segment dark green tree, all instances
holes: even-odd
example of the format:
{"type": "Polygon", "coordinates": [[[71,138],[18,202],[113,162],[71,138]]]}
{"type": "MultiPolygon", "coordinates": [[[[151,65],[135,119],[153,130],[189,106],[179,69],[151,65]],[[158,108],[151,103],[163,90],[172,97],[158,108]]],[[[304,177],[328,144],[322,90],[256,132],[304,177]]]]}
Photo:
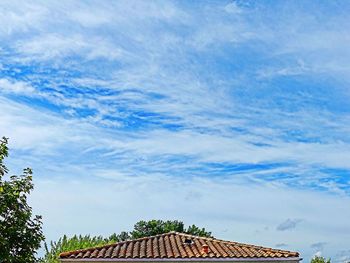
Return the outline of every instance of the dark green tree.
{"type": "Polygon", "coordinates": [[[119,234],[115,234],[117,233],[112,234],[108,239],[109,240],[115,240],[119,242],[119,241],[123,241],[130,240],[131,238],[129,233],[125,231],[123,231],[119,234]]]}
{"type": "Polygon", "coordinates": [[[315,257],[311,259],[311,263],[331,263],[331,259],[329,258],[327,259],[321,256],[315,256],[315,257]]]}
{"type": "Polygon", "coordinates": [[[211,234],[212,233],[205,230],[207,229],[203,228],[200,228],[193,224],[194,225],[189,226],[185,232],[192,235],[206,237],[212,237],[211,234]]]}
{"type": "Polygon", "coordinates": [[[165,233],[172,231],[207,237],[211,237],[211,232],[206,231],[205,228],[200,228],[194,225],[190,225],[187,229],[182,221],[174,220],[169,220],[165,221],[161,220],[156,220],[142,221],[144,220],[137,222],[134,226],[134,230],[130,232],[132,239],[138,238],[155,235],[165,233]]]}
{"type": "Polygon", "coordinates": [[[36,262],[36,250],[40,247],[40,243],[44,240],[44,236],[42,232],[42,227],[41,216],[36,215],[32,216],[32,209],[27,202],[27,197],[33,189],[32,176],[32,172],[30,168],[23,169],[23,174],[18,176],[14,175],[6,178],[9,172],[4,163],[4,159],[8,156],[8,139],[4,137],[0,141],[0,262],[13,263],[27,263],[36,262]]]}

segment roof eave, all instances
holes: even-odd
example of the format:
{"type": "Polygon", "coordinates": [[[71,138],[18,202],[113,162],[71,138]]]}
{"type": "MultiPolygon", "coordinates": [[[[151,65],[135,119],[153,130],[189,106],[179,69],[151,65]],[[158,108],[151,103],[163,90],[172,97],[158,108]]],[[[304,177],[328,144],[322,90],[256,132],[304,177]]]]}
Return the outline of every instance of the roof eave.
{"type": "Polygon", "coordinates": [[[142,259],[135,259],[131,258],[127,259],[123,258],[87,258],[73,259],[69,258],[65,259],[60,259],[61,262],[179,262],[235,262],[260,262],[283,261],[299,261],[303,259],[299,257],[286,257],[274,258],[268,257],[264,258],[258,257],[260,258],[172,258],[142,259]]]}

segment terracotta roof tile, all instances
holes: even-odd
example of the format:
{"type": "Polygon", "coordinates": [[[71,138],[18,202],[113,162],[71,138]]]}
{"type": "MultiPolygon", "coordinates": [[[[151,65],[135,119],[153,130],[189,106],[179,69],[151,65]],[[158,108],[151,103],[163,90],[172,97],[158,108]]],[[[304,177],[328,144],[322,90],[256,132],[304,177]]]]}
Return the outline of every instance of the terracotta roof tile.
{"type": "Polygon", "coordinates": [[[147,258],[147,259],[178,258],[176,259],[203,258],[298,258],[300,253],[245,244],[230,241],[226,241],[213,238],[208,238],[173,232],[134,240],[119,242],[114,244],[74,251],[66,252],[60,254],[60,259],[68,259],[72,260],[77,259],[124,259],[129,260],[147,258]],[[203,245],[208,246],[208,253],[204,253],[203,249],[203,245]]]}
{"type": "Polygon", "coordinates": [[[106,253],[102,256],[103,258],[103,256],[107,258],[111,258],[112,256],[113,248],[115,247],[111,246],[108,248],[107,249],[106,253]]]}

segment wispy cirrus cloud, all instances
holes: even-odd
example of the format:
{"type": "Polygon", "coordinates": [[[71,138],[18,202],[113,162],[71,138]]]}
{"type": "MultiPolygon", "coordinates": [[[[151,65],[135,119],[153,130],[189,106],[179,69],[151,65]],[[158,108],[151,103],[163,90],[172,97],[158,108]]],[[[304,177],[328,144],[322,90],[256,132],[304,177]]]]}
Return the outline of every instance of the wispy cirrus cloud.
{"type": "MultiPolygon", "coordinates": [[[[11,91],[7,86],[27,87],[27,94],[49,104],[57,111],[61,111],[68,117],[134,133],[130,138],[138,138],[131,143],[115,143],[116,147],[121,147],[127,152],[136,152],[158,156],[164,154],[190,156],[198,161],[197,167],[204,163],[226,162],[228,168],[236,163],[285,163],[284,172],[291,171],[306,184],[311,184],[328,175],[314,167],[341,169],[348,169],[348,118],[345,107],[339,116],[337,107],[331,103],[320,112],[320,107],[325,99],[337,98],[336,93],[327,91],[325,96],[318,97],[327,89],[300,86],[296,94],[292,88],[279,88],[283,83],[281,77],[292,77],[304,74],[312,75],[317,73],[299,59],[297,69],[279,69],[277,75],[271,70],[259,75],[269,77],[268,83],[262,83],[257,92],[257,83],[247,80],[246,76],[254,76],[259,63],[253,66],[243,64],[241,72],[233,69],[231,73],[238,79],[232,79],[225,70],[217,71],[210,63],[207,69],[201,64],[212,57],[213,62],[220,57],[220,52],[209,48],[216,46],[230,54],[235,50],[237,59],[244,56],[246,52],[238,52],[241,46],[247,46],[251,52],[259,51],[265,57],[265,47],[276,45],[271,66],[282,57],[288,62],[312,49],[323,49],[331,51],[341,47],[342,38],[333,37],[336,44],[332,47],[305,43],[301,46],[294,43],[294,38],[286,38],[283,33],[286,28],[298,37],[304,38],[305,32],[318,24],[322,15],[308,16],[296,5],[288,17],[301,15],[302,20],[296,25],[285,21],[274,28],[267,28],[263,14],[258,12],[260,5],[243,5],[235,2],[215,7],[205,21],[188,9],[164,1],[158,12],[153,5],[136,4],[108,7],[102,4],[94,13],[89,6],[79,3],[63,3],[53,10],[51,4],[26,7],[28,15],[36,16],[35,23],[25,29],[19,27],[18,31],[32,30],[33,35],[16,37],[15,28],[7,32],[8,37],[14,37],[14,54],[5,44],[4,71],[7,93],[19,94],[13,87],[11,91]],[[54,24],[63,24],[54,32],[50,31],[54,24]],[[311,25],[306,28],[300,27],[303,21],[308,21],[311,25]],[[133,19],[126,19],[123,13],[134,14],[133,19]],[[40,65],[53,64],[44,72],[40,65]],[[254,14],[258,14],[253,21],[246,20],[254,14]],[[10,63],[13,59],[20,62],[20,66],[10,63]],[[47,26],[39,22],[48,17],[47,26]],[[101,25],[108,29],[104,32],[100,32],[101,25]],[[112,18],[111,11],[114,7],[116,15],[112,18]],[[199,52],[203,55],[189,60],[199,52]],[[8,78],[8,72],[14,74],[13,79],[8,78]],[[156,42],[153,33],[159,33],[156,42]],[[104,70],[94,66],[103,65],[104,70]],[[201,78],[200,71],[207,77],[201,78]],[[275,39],[283,39],[277,44],[275,39]],[[148,21],[141,25],[140,20],[148,21]],[[242,85],[250,86],[243,90],[242,85]],[[143,14],[145,8],[150,12],[143,14]],[[84,66],[78,65],[83,60],[84,66]],[[123,31],[130,30],[128,34],[123,31]]],[[[337,183],[331,180],[318,185],[337,190],[337,183]]],[[[207,10],[194,5],[194,9],[205,15],[207,10]]],[[[318,32],[311,32],[315,41],[319,41],[318,32]]],[[[222,60],[221,65],[230,66],[230,61],[222,60]]],[[[108,154],[119,153],[110,147],[108,154]]],[[[327,30],[336,33],[330,23],[327,30]]],[[[24,10],[14,8],[19,15],[24,10]]],[[[331,18],[337,22],[346,18],[331,18]]],[[[348,184],[343,181],[342,189],[348,184]]],[[[128,136],[122,140],[128,141],[128,136]]]]}
{"type": "Polygon", "coordinates": [[[27,39],[17,43],[16,50],[24,56],[24,60],[35,61],[59,59],[70,56],[74,56],[78,54],[86,60],[92,60],[101,58],[109,60],[115,60],[122,56],[123,50],[110,43],[106,39],[92,38],[87,38],[86,36],[78,35],[73,35],[68,37],[56,34],[51,34],[37,37],[29,40],[27,39]]]}

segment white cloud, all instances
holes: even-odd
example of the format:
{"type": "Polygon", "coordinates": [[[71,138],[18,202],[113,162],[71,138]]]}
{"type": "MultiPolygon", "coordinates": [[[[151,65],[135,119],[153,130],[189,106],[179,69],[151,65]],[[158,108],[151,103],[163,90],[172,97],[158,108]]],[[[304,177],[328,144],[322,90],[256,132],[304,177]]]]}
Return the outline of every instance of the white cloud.
{"type": "Polygon", "coordinates": [[[35,88],[31,86],[26,82],[20,81],[13,81],[3,78],[1,78],[0,81],[0,92],[5,93],[14,93],[16,94],[30,96],[35,95],[35,88]]]}
{"type": "Polygon", "coordinates": [[[228,4],[224,7],[224,9],[225,11],[231,14],[238,14],[242,12],[242,10],[238,5],[236,2],[232,2],[228,4]]]}
{"type": "Polygon", "coordinates": [[[46,7],[37,3],[30,2],[8,1],[2,1],[0,5],[0,24],[2,25],[0,29],[0,34],[3,37],[8,37],[13,34],[20,33],[26,33],[30,31],[34,28],[40,29],[45,21],[49,11],[46,7]]]}
{"type": "MultiPolygon", "coordinates": [[[[2,113],[0,116],[0,135],[10,137],[11,144],[11,148],[15,150],[25,150],[32,151],[31,153],[33,157],[57,155],[58,151],[62,150],[74,141],[77,142],[87,137],[83,133],[77,134],[77,131],[82,130],[80,131],[88,130],[84,123],[78,123],[73,121],[65,120],[57,116],[54,116],[46,112],[39,109],[36,110],[29,107],[14,103],[4,98],[0,98],[0,110],[2,113]]],[[[90,133],[94,129],[91,125],[89,129],[90,133]]]]}
{"type": "Polygon", "coordinates": [[[56,34],[47,34],[35,38],[18,42],[16,46],[17,50],[28,60],[40,60],[63,59],[71,55],[82,56],[84,59],[91,60],[99,58],[104,58],[108,60],[114,60],[120,58],[124,52],[120,48],[108,42],[108,40],[100,38],[87,38],[81,35],[64,36],[56,34]]]}

